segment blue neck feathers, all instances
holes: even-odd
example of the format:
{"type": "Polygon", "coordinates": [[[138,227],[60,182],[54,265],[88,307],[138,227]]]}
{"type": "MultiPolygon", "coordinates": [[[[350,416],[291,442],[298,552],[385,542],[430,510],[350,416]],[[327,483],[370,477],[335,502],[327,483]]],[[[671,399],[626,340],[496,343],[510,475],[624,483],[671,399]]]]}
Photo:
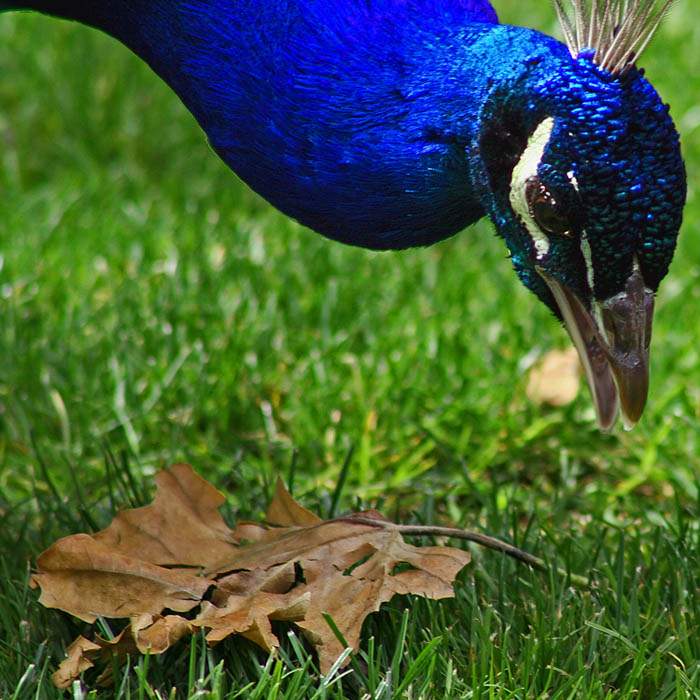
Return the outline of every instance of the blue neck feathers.
{"type": "Polygon", "coordinates": [[[490,94],[502,83],[515,81],[538,63],[545,67],[571,60],[565,47],[552,39],[528,29],[499,25],[489,4],[483,0],[288,0],[80,0],[76,2],[37,0],[31,8],[84,22],[113,35],[142,57],[177,93],[202,126],[216,152],[250,186],[284,212],[326,236],[362,247],[384,249],[426,245],[454,234],[487,213],[475,153],[482,109],[490,94]]]}

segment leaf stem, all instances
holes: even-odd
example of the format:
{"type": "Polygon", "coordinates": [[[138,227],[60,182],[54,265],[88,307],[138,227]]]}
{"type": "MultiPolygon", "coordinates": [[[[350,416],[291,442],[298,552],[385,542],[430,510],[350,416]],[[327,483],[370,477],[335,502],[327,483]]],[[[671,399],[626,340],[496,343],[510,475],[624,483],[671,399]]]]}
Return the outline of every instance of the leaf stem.
{"type": "MultiPolygon", "coordinates": [[[[426,536],[449,537],[470,541],[490,549],[501,552],[539,571],[548,571],[549,569],[545,561],[500,539],[472,531],[449,527],[435,526],[403,525],[370,517],[364,517],[358,513],[346,518],[337,518],[337,520],[348,520],[354,523],[360,523],[377,527],[396,529],[403,535],[410,536],[426,536]]],[[[573,586],[580,589],[586,589],[590,587],[590,582],[588,578],[557,567],[556,571],[560,576],[569,578],[573,586]]]]}

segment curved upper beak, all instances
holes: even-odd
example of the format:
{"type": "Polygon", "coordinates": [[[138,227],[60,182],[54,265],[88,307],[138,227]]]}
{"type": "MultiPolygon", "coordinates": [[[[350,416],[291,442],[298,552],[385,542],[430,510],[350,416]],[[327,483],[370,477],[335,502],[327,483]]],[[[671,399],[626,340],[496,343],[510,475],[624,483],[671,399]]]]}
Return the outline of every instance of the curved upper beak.
{"type": "Polygon", "coordinates": [[[566,327],[578,351],[594,402],[599,426],[603,430],[611,430],[620,408],[625,428],[629,430],[639,421],[646,403],[649,383],[649,352],[654,302],[653,292],[646,288],[640,272],[636,268],[628,279],[622,292],[602,302],[595,302],[597,308],[592,314],[567,286],[538,266],[537,270],[549,287],[558,305],[566,327]]]}

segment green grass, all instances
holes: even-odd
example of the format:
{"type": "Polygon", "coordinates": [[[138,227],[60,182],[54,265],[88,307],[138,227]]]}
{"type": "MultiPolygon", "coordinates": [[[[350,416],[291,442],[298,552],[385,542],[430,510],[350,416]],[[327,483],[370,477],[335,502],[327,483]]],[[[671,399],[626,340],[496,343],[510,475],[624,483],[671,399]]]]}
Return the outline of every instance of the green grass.
{"type": "MultiPolygon", "coordinates": [[[[278,213],[246,188],[212,155],[195,123],[166,87],[123,47],[87,28],[29,14],[0,14],[0,698],[60,698],[48,679],[73,637],[90,630],[67,616],[39,607],[27,581],[32,559],[58,536],[105,527],[118,509],[149,500],[153,472],[176,460],[188,461],[229,496],[228,519],[260,517],[280,473],[303,504],[324,516],[332,509],[343,464],[353,448],[337,510],[374,506],[402,522],[455,523],[505,537],[557,566],[591,578],[590,590],[575,590],[561,577],[533,572],[496,554],[474,550],[475,562],[462,573],[454,602],[397,598],[365,623],[362,650],[348,669],[323,680],[302,638],[283,626],[281,655],[270,659],[246,642],[230,641],[208,651],[199,636],[161,657],[134,660],[117,674],[117,685],[99,697],[140,698],[178,697],[267,698],[679,699],[700,697],[700,529],[697,524],[700,459],[700,196],[698,192],[700,161],[700,34],[693,0],[680,0],[642,63],[671,108],[682,137],[691,188],[678,252],[657,301],[650,402],[642,422],[633,432],[598,433],[588,394],[562,410],[533,406],[525,396],[525,367],[539,354],[569,342],[545,308],[523,289],[508,265],[505,249],[486,221],[433,248],[382,255],[327,242],[278,213]]],[[[554,13],[546,2],[498,1],[501,19],[554,31],[554,13]]],[[[89,673],[73,697],[85,697],[95,677],[89,673]]]]}

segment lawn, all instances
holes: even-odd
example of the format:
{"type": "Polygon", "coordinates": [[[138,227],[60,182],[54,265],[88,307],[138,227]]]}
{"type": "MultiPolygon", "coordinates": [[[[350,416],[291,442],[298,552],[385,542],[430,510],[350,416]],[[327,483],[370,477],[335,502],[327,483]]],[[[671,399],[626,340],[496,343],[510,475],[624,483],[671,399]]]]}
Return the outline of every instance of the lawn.
{"type": "MultiPolygon", "coordinates": [[[[671,107],[683,141],[690,193],[677,254],[657,299],[649,406],[634,432],[599,433],[585,386],[574,403],[560,409],[535,405],[526,398],[527,370],[541,354],[570,343],[551,313],[520,285],[506,258],[506,249],[486,220],[440,245],[398,253],[374,253],[329,242],[277,212],[248,189],[212,154],[198,126],[167,87],[122,46],[90,29],[32,14],[0,13],[0,609],[0,698],[62,698],[49,680],[71,639],[91,628],[61,613],[39,607],[27,583],[33,559],[57,537],[104,528],[118,510],[150,500],[156,470],[183,460],[227,494],[226,519],[261,518],[280,474],[305,506],[323,516],[372,506],[399,521],[459,525],[504,538],[545,559],[551,573],[536,572],[494,553],[472,548],[474,562],[461,573],[451,602],[398,596],[365,623],[362,648],[346,672],[323,678],[303,638],[290,627],[277,628],[284,644],[275,658],[247,642],[229,640],[211,650],[197,637],[164,655],[134,660],[119,671],[114,689],[94,691],[94,672],[72,691],[73,697],[160,698],[520,698],[641,698],[645,700],[700,698],[700,192],[700,32],[694,0],[679,0],[643,60],[648,76],[671,107]],[[556,573],[557,566],[591,580],[582,590],[556,573]]],[[[556,31],[554,10],[545,1],[498,0],[501,21],[556,31]]]]}

